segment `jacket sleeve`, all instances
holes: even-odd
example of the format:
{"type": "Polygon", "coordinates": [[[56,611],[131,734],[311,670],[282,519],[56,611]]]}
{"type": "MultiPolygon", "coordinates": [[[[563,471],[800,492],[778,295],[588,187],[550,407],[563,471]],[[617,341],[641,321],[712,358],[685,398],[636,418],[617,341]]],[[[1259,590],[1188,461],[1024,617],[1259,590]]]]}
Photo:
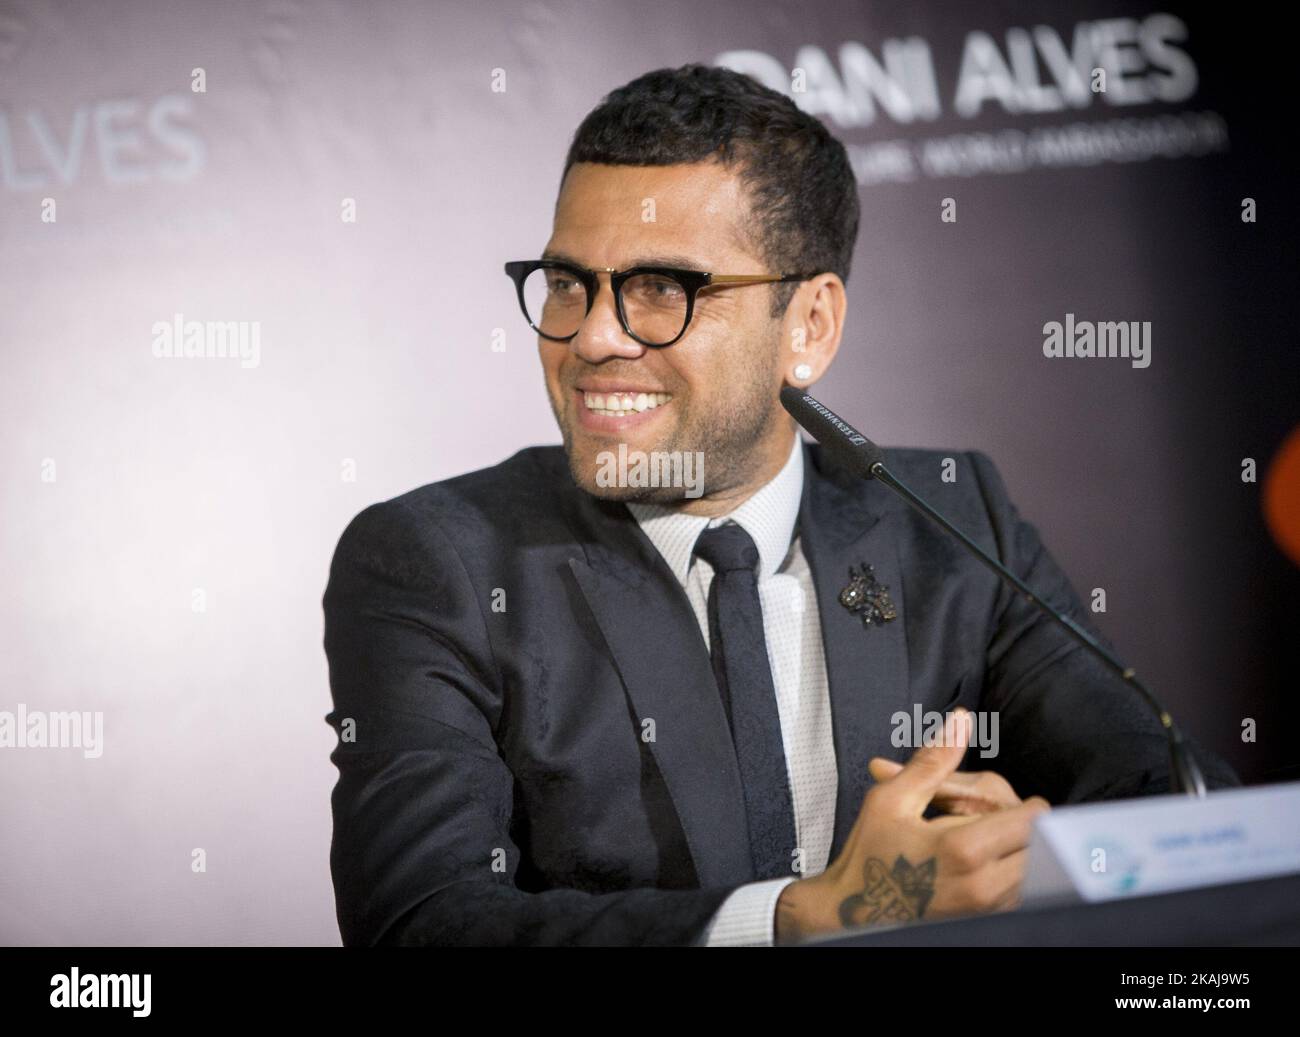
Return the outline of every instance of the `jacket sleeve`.
{"type": "MultiPolygon", "coordinates": [[[[1168,792],[1171,786],[1168,743],[1156,715],[1135,691],[1060,628],[1005,584],[999,597],[993,635],[988,648],[984,708],[999,711],[1001,752],[995,767],[1023,797],[1036,794],[1058,804],[1168,792]]],[[[1035,528],[1018,515],[990,458],[976,451],[971,456],[1000,560],[1048,603],[1069,616],[1117,654],[1092,625],[1088,613],[1063,571],[1044,547],[1035,528]]],[[[1239,777],[1222,761],[1183,733],[1211,788],[1241,785],[1239,777]]]]}
{"type": "Polygon", "coordinates": [[[334,827],[330,858],[340,930],[345,945],[647,944],[691,945],[731,890],[663,890],[643,888],[597,895],[574,889],[523,891],[514,882],[522,849],[514,842],[513,777],[493,738],[503,708],[503,692],[479,601],[458,552],[433,519],[400,499],[368,508],[350,522],[335,552],[323,604],[333,710],[326,718],[339,737],[330,758],[339,771],[331,802],[334,827]]]}

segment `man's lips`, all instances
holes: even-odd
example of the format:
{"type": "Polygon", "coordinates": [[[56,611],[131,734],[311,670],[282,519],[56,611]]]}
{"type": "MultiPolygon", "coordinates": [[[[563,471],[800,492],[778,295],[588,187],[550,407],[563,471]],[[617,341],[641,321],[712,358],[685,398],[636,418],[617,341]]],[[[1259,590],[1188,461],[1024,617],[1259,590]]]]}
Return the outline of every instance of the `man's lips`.
{"type": "Polygon", "coordinates": [[[644,426],[655,420],[660,412],[673,404],[672,395],[650,387],[639,387],[624,383],[586,383],[573,391],[579,426],[593,432],[621,432],[644,426]]]}

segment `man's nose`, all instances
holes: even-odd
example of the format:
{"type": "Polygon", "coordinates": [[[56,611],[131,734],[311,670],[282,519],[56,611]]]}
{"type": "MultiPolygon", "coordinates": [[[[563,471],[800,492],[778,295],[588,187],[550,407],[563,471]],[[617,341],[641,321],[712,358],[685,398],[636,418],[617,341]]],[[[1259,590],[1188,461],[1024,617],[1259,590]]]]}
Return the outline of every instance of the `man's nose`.
{"type": "Polygon", "coordinates": [[[591,308],[570,344],[575,354],[590,363],[598,363],[611,357],[634,358],[640,357],[648,348],[629,337],[624,330],[618,317],[614,296],[607,271],[597,274],[596,295],[591,308]]]}

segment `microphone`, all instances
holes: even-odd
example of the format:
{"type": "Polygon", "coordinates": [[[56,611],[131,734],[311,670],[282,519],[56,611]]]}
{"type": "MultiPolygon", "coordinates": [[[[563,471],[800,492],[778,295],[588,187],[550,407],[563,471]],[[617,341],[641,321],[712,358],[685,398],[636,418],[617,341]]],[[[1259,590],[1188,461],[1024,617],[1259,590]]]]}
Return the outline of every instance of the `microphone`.
{"type": "Polygon", "coordinates": [[[829,458],[849,472],[862,478],[878,480],[959,541],[966,550],[1067,633],[1139,694],[1156,715],[1165,733],[1169,748],[1172,790],[1197,798],[1206,796],[1204,777],[1170,714],[1138,678],[1134,670],[1124,665],[1079,624],[1044,601],[1018,577],[985,551],[891,473],[885,465],[883,450],[808,393],[787,385],[780,390],[781,403],[794,419],[820,443],[829,458]]]}

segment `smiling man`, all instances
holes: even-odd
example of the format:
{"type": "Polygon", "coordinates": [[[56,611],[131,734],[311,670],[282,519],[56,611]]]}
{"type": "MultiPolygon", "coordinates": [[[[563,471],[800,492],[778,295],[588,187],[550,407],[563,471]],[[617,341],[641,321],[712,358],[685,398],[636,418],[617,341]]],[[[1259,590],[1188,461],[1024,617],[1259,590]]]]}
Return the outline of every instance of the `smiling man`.
{"type": "MultiPolygon", "coordinates": [[[[585,160],[576,144],[557,205],[554,232],[542,260],[572,265],[536,268],[522,277],[526,305],[535,285],[541,302],[533,321],[542,334],[541,355],[548,391],[574,479],[582,487],[605,498],[675,504],[688,513],[716,515],[728,513],[774,477],[790,455],[793,430],[783,409],[771,406],[783,380],[781,342],[789,342],[796,327],[805,336],[801,362],[826,366],[838,345],[846,306],[843,282],[831,264],[847,273],[847,255],[798,257],[825,271],[794,288],[800,304],[781,308],[763,280],[766,253],[760,238],[750,238],[762,221],[750,213],[744,184],[737,171],[708,156],[669,166],[625,166],[585,160]],[[705,455],[707,496],[696,504],[684,503],[681,488],[598,487],[599,456],[618,442],[643,453],[705,455]],[[645,270],[621,281],[625,329],[611,290],[593,294],[574,277],[584,268],[603,271],[597,282],[608,283],[610,271],[645,270]],[[711,275],[694,293],[688,335],[684,319],[692,288],[667,271],[711,275]],[[639,331],[644,341],[677,339],[669,346],[649,346],[631,336],[639,331]],[[751,282],[724,282],[727,277],[754,276],[751,282]]],[[[836,219],[835,240],[851,247],[858,217],[851,179],[836,219]]],[[[641,152],[641,141],[622,146],[641,152]]]]}
{"type": "MultiPolygon", "coordinates": [[[[788,99],[728,70],[690,66],[646,74],[608,96],[577,129],[563,172],[551,238],[538,258],[507,263],[524,317],[536,332],[547,391],[564,446],[527,448],[495,467],[418,489],[357,515],[336,550],[324,603],[337,744],[332,865],[341,931],[346,944],[774,944],[870,925],[1010,908],[1017,903],[1033,818],[1054,804],[1167,790],[1164,734],[1133,696],[997,580],[875,483],[853,482],[802,441],[777,398],[782,385],[806,387],[825,376],[841,343],[848,308],[845,287],[858,226],[857,188],[842,145],[788,99]],[[992,761],[968,752],[971,711],[996,714],[1002,734],[992,761]],[[945,713],[944,738],[919,746],[896,719],[945,713]]],[[[979,454],[894,449],[890,466],[1055,605],[1087,625],[1077,594],[1012,505],[990,460],[979,454]],[[956,482],[941,479],[945,456],[956,456],[956,482]]],[[[1237,783],[1230,770],[1197,748],[1209,786],[1237,783]]]]}

